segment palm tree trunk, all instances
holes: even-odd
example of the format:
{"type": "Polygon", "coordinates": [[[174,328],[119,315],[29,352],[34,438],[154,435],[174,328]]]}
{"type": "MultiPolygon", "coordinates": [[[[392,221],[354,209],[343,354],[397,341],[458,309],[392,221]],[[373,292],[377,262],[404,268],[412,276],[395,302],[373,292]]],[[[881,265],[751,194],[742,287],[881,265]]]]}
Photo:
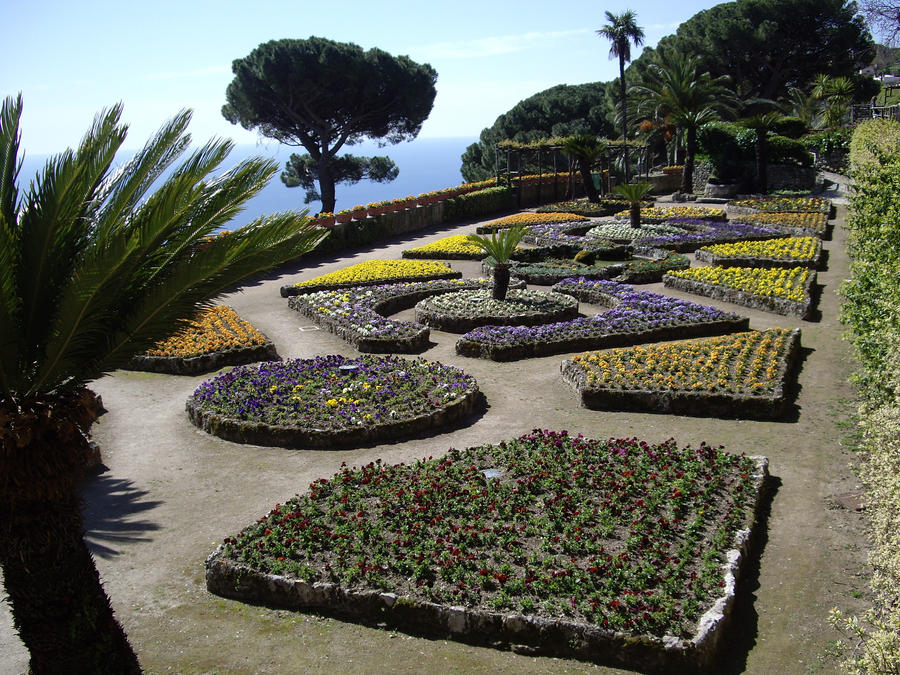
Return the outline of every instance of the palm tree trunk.
{"type": "Polygon", "coordinates": [[[505,300],[510,282],[510,266],[506,263],[495,263],[492,274],[493,278],[492,296],[494,300],[505,300]]]}
{"type": "Polygon", "coordinates": [[[621,114],[622,120],[622,136],[625,144],[624,149],[624,174],[626,183],[630,182],[630,175],[629,160],[627,144],[627,131],[628,127],[627,120],[627,90],[625,80],[625,59],[624,54],[621,50],[619,54],[620,78],[621,114]]]}
{"type": "Polygon", "coordinates": [[[630,205],[630,221],[631,227],[636,228],[640,228],[641,224],[641,202],[632,202],[630,205]]]}
{"type": "Polygon", "coordinates": [[[15,407],[5,401],[0,407],[0,472],[3,487],[0,500],[0,564],[15,626],[30,654],[31,673],[141,673],[139,662],[111,608],[92,557],[83,539],[83,521],[77,483],[90,449],[84,431],[94,416],[86,409],[85,400],[76,394],[15,407]]]}
{"type": "Polygon", "coordinates": [[[695,127],[688,127],[686,131],[686,154],[683,171],[682,179],[681,192],[686,194],[693,193],[693,177],[696,149],[696,135],[697,131],[695,127]]]}
{"type": "Polygon", "coordinates": [[[580,171],[586,195],[591,203],[598,203],[600,198],[597,190],[594,184],[592,176],[588,164],[583,160],[579,160],[580,171]]]}

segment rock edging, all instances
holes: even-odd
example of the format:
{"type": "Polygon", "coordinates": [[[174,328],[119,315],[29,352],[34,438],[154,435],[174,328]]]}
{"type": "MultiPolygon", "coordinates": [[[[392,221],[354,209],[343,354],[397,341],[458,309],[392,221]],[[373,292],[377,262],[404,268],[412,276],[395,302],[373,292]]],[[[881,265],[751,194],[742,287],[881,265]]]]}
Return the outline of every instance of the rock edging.
{"type": "Polygon", "coordinates": [[[265,344],[231,348],[190,357],[171,357],[147,355],[138,355],[133,358],[127,369],[130,370],[179,375],[193,375],[211,372],[227,366],[243,365],[260,361],[278,360],[278,356],[275,345],[267,339],[265,344]]]}
{"type": "Polygon", "coordinates": [[[737,289],[705,282],[677,277],[668,274],[664,275],[662,280],[665,287],[672,288],[697,295],[725,301],[759,310],[786,316],[796,316],[802,319],[807,319],[811,318],[815,302],[813,296],[812,290],[816,280],[816,272],[812,271],[804,286],[804,302],[799,302],[772,296],[762,296],[737,289]]]}

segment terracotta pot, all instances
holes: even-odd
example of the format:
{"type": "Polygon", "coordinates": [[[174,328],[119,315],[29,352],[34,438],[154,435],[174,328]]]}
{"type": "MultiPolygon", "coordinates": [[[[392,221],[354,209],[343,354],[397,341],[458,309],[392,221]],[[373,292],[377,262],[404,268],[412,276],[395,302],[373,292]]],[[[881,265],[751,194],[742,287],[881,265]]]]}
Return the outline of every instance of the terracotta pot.
{"type": "Polygon", "coordinates": [[[352,218],[352,214],[348,212],[349,213],[339,213],[335,215],[336,222],[344,224],[350,222],[352,218]]]}

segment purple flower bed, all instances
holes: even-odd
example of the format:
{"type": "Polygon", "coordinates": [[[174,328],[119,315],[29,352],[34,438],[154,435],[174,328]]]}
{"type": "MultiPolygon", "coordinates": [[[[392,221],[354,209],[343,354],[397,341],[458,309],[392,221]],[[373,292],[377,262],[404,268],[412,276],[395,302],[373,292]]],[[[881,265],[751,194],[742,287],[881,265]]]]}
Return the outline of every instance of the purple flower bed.
{"type": "Polygon", "coordinates": [[[612,307],[608,311],[588,317],[530,327],[488,326],[475,329],[462,336],[456,345],[456,352],[461,355],[502,361],[564,353],[581,350],[625,346],[648,342],[725,334],[748,329],[748,319],[716,308],[645,291],[636,291],[630,286],[610,281],[581,278],[570,278],[556,284],[552,290],[570,295],[581,301],[612,307]]]}
{"type": "Polygon", "coordinates": [[[664,248],[680,252],[693,251],[702,246],[719,243],[728,243],[749,240],[760,240],[776,238],[784,236],[784,232],[774,228],[734,222],[721,222],[697,219],[674,219],[666,221],[667,224],[684,228],[692,231],[680,234],[663,235],[639,239],[634,241],[635,246],[646,246],[664,248]]]}

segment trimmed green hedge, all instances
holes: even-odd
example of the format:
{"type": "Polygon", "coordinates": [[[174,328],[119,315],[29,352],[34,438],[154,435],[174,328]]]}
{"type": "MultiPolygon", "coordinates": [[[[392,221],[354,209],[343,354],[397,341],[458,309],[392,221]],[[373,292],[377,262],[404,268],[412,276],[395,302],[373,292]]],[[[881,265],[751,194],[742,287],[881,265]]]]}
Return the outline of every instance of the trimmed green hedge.
{"type": "Polygon", "coordinates": [[[900,144],[900,123],[892,120],[882,119],[872,119],[864,122],[857,126],[853,134],[850,144],[850,159],[851,171],[860,171],[863,167],[877,163],[875,149],[892,153],[896,153],[900,144]]]}
{"type": "Polygon", "coordinates": [[[444,205],[443,218],[444,222],[451,222],[478,217],[516,208],[516,196],[514,191],[504,187],[492,187],[462,195],[446,201],[444,205]]]}

